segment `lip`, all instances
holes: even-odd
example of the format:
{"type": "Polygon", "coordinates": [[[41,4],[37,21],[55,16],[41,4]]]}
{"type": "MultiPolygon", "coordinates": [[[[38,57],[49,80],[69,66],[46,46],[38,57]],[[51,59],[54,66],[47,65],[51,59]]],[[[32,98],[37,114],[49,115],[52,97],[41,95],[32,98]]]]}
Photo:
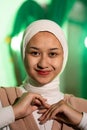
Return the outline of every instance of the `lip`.
{"type": "Polygon", "coordinates": [[[40,75],[44,75],[43,76],[49,75],[51,71],[43,71],[39,70],[36,72],[40,75]]]}

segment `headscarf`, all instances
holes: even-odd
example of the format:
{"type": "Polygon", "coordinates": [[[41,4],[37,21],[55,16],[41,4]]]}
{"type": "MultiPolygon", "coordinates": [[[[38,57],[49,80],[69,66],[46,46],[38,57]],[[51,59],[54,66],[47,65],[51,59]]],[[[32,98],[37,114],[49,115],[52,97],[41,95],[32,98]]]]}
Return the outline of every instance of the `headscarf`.
{"type": "MultiPolygon", "coordinates": [[[[29,25],[25,31],[23,36],[22,45],[22,57],[24,61],[25,57],[25,50],[27,45],[32,37],[39,32],[43,31],[47,31],[52,33],[60,42],[63,48],[64,55],[63,58],[63,64],[62,69],[60,73],[62,72],[66,64],[67,59],[68,55],[68,51],[66,39],[64,33],[61,28],[58,24],[50,20],[38,20],[34,22],[29,25]]],[[[30,82],[31,79],[28,75],[28,77],[25,81],[23,85],[22,85],[25,89],[26,90],[30,92],[35,93],[41,94],[44,98],[46,98],[48,103],[51,104],[53,104],[63,99],[64,98],[64,94],[60,92],[59,81],[59,73],[58,76],[53,80],[49,83],[45,85],[39,87],[37,86],[33,86],[30,82]]],[[[42,130],[45,128],[51,130],[52,128],[53,120],[49,120],[51,121],[44,123],[46,124],[41,125],[38,123],[38,119],[40,116],[37,112],[36,110],[35,112],[33,112],[34,117],[37,123],[39,128],[42,130]]]]}
{"type": "Polygon", "coordinates": [[[22,56],[24,61],[25,55],[25,50],[27,45],[32,37],[39,32],[43,31],[47,31],[52,33],[52,34],[56,36],[56,37],[60,42],[63,48],[64,54],[63,66],[61,72],[62,72],[66,64],[67,59],[68,55],[68,49],[66,39],[63,31],[59,25],[53,21],[45,19],[43,19],[35,21],[28,26],[24,32],[23,38],[22,41],[22,56]]]}

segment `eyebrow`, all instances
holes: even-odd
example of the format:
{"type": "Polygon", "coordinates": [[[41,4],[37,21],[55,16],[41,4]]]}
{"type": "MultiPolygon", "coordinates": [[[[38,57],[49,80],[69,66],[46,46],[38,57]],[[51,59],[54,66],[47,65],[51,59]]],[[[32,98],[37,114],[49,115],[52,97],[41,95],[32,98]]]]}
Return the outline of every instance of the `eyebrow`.
{"type": "MultiPolygon", "coordinates": [[[[60,48],[51,48],[48,50],[58,50],[60,48]]],[[[35,47],[29,47],[32,49],[39,50],[39,48],[35,47]]]]}
{"type": "Polygon", "coordinates": [[[35,47],[30,47],[30,49],[34,49],[39,50],[39,48],[35,47]]]}

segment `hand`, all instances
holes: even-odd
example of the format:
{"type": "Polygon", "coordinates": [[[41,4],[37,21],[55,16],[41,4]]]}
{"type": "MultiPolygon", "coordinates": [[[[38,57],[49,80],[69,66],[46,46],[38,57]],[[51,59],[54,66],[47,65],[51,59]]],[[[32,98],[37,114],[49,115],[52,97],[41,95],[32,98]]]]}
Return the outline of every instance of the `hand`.
{"type": "Polygon", "coordinates": [[[17,104],[16,102],[13,106],[14,113],[15,115],[15,119],[17,119],[27,116],[27,115],[32,113],[34,111],[38,109],[39,107],[44,106],[46,108],[49,106],[44,102],[46,102],[46,98],[45,100],[41,95],[33,93],[26,92],[28,93],[24,93],[17,102],[17,104]]]}
{"type": "Polygon", "coordinates": [[[39,118],[40,123],[42,124],[46,122],[47,120],[51,120],[52,119],[57,121],[60,122],[64,123],[70,126],[77,126],[80,122],[82,118],[82,113],[81,113],[77,111],[68,104],[63,100],[61,100],[61,101],[50,106],[49,109],[39,110],[41,111],[37,112],[43,115],[39,118]]]}

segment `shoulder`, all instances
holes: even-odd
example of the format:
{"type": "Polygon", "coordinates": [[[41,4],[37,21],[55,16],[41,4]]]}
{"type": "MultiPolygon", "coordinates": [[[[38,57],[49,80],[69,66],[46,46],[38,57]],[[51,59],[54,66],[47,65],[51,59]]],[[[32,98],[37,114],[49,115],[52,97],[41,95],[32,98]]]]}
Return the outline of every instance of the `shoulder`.
{"type": "Polygon", "coordinates": [[[15,87],[0,87],[0,94],[5,94],[10,95],[17,94],[21,93],[20,94],[22,93],[21,89],[17,86],[15,87]]]}
{"type": "Polygon", "coordinates": [[[66,101],[70,104],[76,109],[82,112],[87,112],[87,100],[83,98],[77,97],[76,97],[73,95],[69,94],[65,94],[64,99],[66,101]]]}
{"type": "Polygon", "coordinates": [[[21,92],[20,88],[16,87],[0,87],[0,101],[2,102],[3,106],[10,105],[8,104],[13,104],[16,98],[19,98],[22,94],[22,90],[21,92]]]}

